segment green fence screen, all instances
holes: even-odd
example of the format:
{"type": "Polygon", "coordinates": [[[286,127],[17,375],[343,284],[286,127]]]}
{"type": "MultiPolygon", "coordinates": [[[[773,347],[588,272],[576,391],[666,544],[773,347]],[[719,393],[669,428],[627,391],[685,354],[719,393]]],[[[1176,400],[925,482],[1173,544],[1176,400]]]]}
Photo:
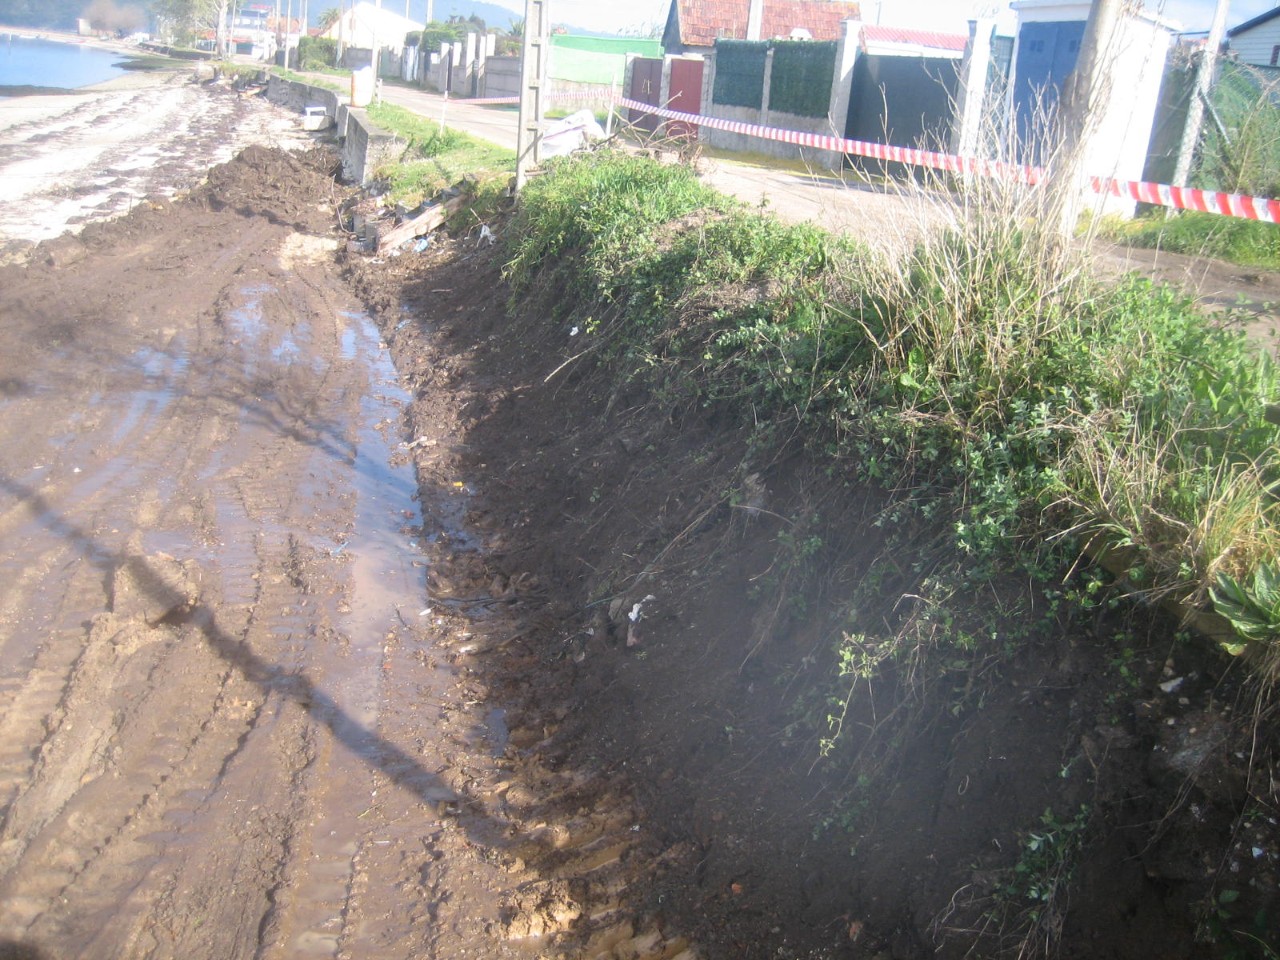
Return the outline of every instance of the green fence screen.
{"type": "MultiPolygon", "coordinates": [[[[712,100],[718,105],[758,109],[762,106],[765,63],[769,44],[765,42],[726,40],[717,40],[715,47],[715,74],[712,100]]],[[[828,93],[830,88],[830,79],[828,79],[828,93]]]]}
{"type": "Polygon", "coordinates": [[[837,50],[836,42],[790,41],[775,41],[772,45],[774,52],[770,83],[769,109],[799,116],[816,118],[827,117],[837,50]]]}

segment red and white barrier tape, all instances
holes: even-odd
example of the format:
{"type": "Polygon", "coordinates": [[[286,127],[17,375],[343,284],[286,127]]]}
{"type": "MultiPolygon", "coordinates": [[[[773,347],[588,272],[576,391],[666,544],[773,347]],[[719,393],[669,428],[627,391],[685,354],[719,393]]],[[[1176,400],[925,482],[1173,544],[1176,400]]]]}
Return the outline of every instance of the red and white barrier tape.
{"type": "MultiPolygon", "coordinates": [[[[609,94],[569,93],[546,95],[545,100],[556,100],[609,101],[617,99],[609,94]]],[[[452,102],[464,103],[471,105],[504,105],[517,104],[521,101],[518,97],[470,98],[450,98],[452,102]]]]}
{"type": "MultiPolygon", "coordinates": [[[[928,167],[958,173],[968,173],[991,177],[1016,179],[1029,184],[1036,184],[1044,178],[1044,170],[1039,167],[841,138],[829,135],[794,131],[676,111],[623,97],[613,97],[617,105],[662,118],[754,137],[881,160],[928,167]]],[[[1092,177],[1089,184],[1095,193],[1167,207],[1280,224],[1280,200],[1152,183],[1092,177]]],[[[480,105],[519,103],[519,97],[467,99],[459,102],[480,105]]],[[[551,99],[601,100],[603,95],[579,94],[554,95],[551,99]]]]}
{"type": "MultiPolygon", "coordinates": [[[[619,105],[671,120],[777,141],[877,159],[930,167],[936,169],[1005,178],[1015,178],[1030,184],[1038,183],[1044,176],[1043,168],[841,138],[827,135],[792,131],[674,111],[622,97],[619,105]]],[[[1280,200],[1152,183],[1092,177],[1089,184],[1095,193],[1178,209],[1190,210],[1280,224],[1280,200]]]]}

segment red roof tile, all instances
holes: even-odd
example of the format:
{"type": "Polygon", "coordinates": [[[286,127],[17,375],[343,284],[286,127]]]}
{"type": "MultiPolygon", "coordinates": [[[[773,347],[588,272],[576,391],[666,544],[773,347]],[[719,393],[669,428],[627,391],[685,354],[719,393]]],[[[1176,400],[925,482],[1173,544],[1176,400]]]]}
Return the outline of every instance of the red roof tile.
{"type": "MultiPolygon", "coordinates": [[[[838,40],[841,35],[840,21],[860,18],[860,3],[835,0],[765,0],[762,20],[761,39],[790,36],[793,29],[804,28],[816,40],[838,40]]],[[[693,46],[713,46],[716,39],[746,39],[750,0],[675,0],[682,44],[693,46]]]]}
{"type": "Polygon", "coordinates": [[[877,42],[909,44],[931,48],[963,51],[967,43],[967,37],[963,35],[941,33],[932,31],[882,26],[868,24],[863,27],[865,40],[877,42]]]}

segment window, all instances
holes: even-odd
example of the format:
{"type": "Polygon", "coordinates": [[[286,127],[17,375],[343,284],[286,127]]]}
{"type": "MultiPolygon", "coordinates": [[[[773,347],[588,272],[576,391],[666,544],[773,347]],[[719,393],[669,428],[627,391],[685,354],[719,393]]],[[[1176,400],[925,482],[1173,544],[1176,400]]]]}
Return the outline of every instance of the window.
{"type": "Polygon", "coordinates": [[[1273,46],[1270,61],[1270,65],[1275,66],[1280,65],[1280,45],[1273,46]]]}

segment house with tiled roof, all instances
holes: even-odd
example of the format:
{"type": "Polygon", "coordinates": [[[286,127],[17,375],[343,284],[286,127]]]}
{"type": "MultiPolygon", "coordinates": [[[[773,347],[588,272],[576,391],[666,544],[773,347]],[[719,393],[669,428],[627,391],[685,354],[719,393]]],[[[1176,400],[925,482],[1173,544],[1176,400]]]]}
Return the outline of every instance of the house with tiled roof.
{"type": "Polygon", "coordinates": [[[754,30],[751,16],[752,0],[673,0],[663,37],[663,44],[668,54],[709,53],[717,39],[765,39],[786,38],[836,41],[843,35],[841,21],[861,19],[860,3],[835,0],[761,0],[760,23],[754,30]]]}

